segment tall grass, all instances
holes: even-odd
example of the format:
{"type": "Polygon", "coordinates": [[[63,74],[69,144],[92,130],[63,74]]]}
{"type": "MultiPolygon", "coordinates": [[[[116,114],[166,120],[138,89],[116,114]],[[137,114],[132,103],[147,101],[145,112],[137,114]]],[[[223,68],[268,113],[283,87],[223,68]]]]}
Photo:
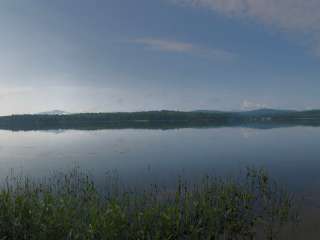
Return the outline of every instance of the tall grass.
{"type": "Polygon", "coordinates": [[[44,181],[32,181],[28,178],[20,177],[8,177],[0,193],[0,240],[10,239],[14,240],[35,239],[162,239],[276,239],[283,227],[296,219],[296,213],[293,198],[288,192],[281,188],[262,170],[249,169],[242,180],[204,177],[202,182],[191,186],[180,179],[175,189],[169,189],[161,188],[156,185],[144,191],[133,191],[121,189],[115,183],[103,194],[99,191],[89,175],[77,169],[75,169],[65,174],[59,174],[44,181]]]}

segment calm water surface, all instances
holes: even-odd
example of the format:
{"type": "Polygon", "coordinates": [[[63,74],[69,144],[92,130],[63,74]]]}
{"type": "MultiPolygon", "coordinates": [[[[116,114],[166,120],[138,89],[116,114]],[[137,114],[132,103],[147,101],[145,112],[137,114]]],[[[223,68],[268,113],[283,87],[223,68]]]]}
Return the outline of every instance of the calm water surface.
{"type": "Polygon", "coordinates": [[[3,177],[9,174],[12,168],[17,172],[21,171],[25,174],[37,177],[47,176],[50,171],[69,169],[76,165],[89,170],[98,181],[104,178],[106,172],[116,170],[124,183],[137,185],[153,183],[157,182],[168,185],[176,180],[178,175],[182,175],[191,180],[197,179],[204,174],[233,175],[248,166],[264,167],[268,169],[271,174],[293,190],[313,197],[317,196],[320,189],[320,128],[306,127],[292,127],[263,130],[259,129],[239,128],[185,129],[175,130],[132,130],[66,131],[40,131],[20,132],[0,131],[0,173],[3,177]]]}
{"type": "Polygon", "coordinates": [[[292,127],[288,128],[261,129],[239,128],[182,129],[178,130],[115,130],[81,131],[70,130],[66,131],[40,131],[20,132],[0,131],[0,177],[4,178],[14,170],[15,174],[23,174],[39,178],[51,175],[53,170],[66,171],[76,166],[89,170],[99,185],[105,183],[107,172],[114,171],[118,174],[123,184],[138,187],[156,183],[168,186],[176,182],[177,178],[181,175],[190,181],[198,181],[204,174],[231,175],[236,175],[247,166],[263,167],[267,169],[271,175],[303,199],[301,215],[301,225],[297,231],[287,230],[285,239],[319,239],[320,231],[320,128],[306,127],[292,127]]]}

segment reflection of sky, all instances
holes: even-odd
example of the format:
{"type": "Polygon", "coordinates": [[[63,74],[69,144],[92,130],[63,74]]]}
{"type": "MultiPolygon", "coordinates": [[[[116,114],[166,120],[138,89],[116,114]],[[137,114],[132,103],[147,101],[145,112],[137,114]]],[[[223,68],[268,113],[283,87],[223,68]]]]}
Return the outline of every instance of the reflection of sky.
{"type": "Polygon", "coordinates": [[[320,128],[308,128],[298,127],[263,130],[246,130],[250,137],[244,137],[242,128],[193,129],[173,130],[164,131],[160,130],[114,130],[92,131],[66,131],[58,134],[50,132],[18,132],[0,131],[0,172],[3,177],[11,168],[20,169],[35,176],[43,176],[54,170],[62,170],[77,165],[89,170],[99,179],[107,170],[117,170],[122,178],[129,182],[149,182],[150,178],[162,182],[170,182],[179,174],[187,175],[191,178],[207,173],[228,174],[239,172],[241,168],[251,165],[268,168],[272,175],[276,176],[293,187],[302,188],[319,186],[320,180],[318,173],[320,168],[318,143],[320,136],[320,128]]]}
{"type": "Polygon", "coordinates": [[[254,137],[262,131],[264,130],[260,130],[248,128],[241,128],[241,133],[244,138],[249,138],[254,137]]]}

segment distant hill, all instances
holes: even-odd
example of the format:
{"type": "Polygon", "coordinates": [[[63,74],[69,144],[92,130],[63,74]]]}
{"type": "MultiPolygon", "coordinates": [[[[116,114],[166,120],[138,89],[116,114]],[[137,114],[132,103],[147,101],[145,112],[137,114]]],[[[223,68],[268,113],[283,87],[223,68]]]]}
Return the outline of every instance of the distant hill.
{"type": "Polygon", "coordinates": [[[191,112],[200,113],[226,113],[224,111],[214,110],[195,110],[191,112]]]}
{"type": "Polygon", "coordinates": [[[258,117],[269,116],[280,115],[298,112],[299,111],[291,110],[285,110],[275,109],[264,108],[260,109],[243,111],[227,111],[209,110],[196,110],[192,112],[199,113],[207,113],[211,114],[218,113],[227,113],[236,115],[258,117]]]}
{"type": "Polygon", "coordinates": [[[51,110],[53,111],[42,112],[35,114],[38,115],[64,115],[71,114],[65,111],[59,110],[51,110]]]}
{"type": "Polygon", "coordinates": [[[301,111],[266,109],[260,109],[256,110],[239,112],[230,112],[202,110],[188,112],[174,111],[156,111],[134,112],[102,113],[85,113],[69,114],[65,111],[57,110],[31,115],[13,115],[0,117],[0,129],[19,130],[48,130],[71,129],[121,129],[125,128],[158,129],[162,129],[206,127],[247,126],[270,128],[281,126],[320,126],[320,110],[301,111]]]}
{"type": "Polygon", "coordinates": [[[295,113],[299,111],[291,110],[282,110],[276,109],[262,108],[264,109],[260,109],[247,111],[237,112],[240,114],[248,116],[254,116],[258,117],[265,116],[285,115],[286,114],[295,113]]]}

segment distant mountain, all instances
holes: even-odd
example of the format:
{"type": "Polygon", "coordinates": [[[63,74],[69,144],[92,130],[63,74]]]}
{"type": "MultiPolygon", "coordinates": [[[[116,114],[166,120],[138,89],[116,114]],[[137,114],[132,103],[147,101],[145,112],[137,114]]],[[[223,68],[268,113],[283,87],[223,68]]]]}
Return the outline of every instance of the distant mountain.
{"type": "Polygon", "coordinates": [[[264,108],[262,109],[261,109],[246,111],[239,112],[237,113],[242,115],[249,116],[258,116],[256,117],[264,116],[284,115],[286,114],[298,112],[297,111],[293,110],[284,110],[274,109],[264,108]]]}
{"type": "Polygon", "coordinates": [[[283,110],[275,109],[264,108],[260,109],[251,110],[243,111],[227,111],[209,110],[196,110],[192,112],[199,113],[213,113],[211,114],[218,113],[226,113],[244,116],[249,116],[247,117],[254,116],[258,117],[263,116],[268,116],[281,115],[285,114],[298,112],[299,111],[291,110],[283,110]]]}
{"type": "Polygon", "coordinates": [[[225,111],[213,110],[195,110],[191,112],[200,113],[225,113],[225,111]]]}
{"type": "Polygon", "coordinates": [[[68,112],[60,110],[51,110],[53,111],[42,112],[35,114],[38,115],[65,115],[69,114],[68,112]]]}

